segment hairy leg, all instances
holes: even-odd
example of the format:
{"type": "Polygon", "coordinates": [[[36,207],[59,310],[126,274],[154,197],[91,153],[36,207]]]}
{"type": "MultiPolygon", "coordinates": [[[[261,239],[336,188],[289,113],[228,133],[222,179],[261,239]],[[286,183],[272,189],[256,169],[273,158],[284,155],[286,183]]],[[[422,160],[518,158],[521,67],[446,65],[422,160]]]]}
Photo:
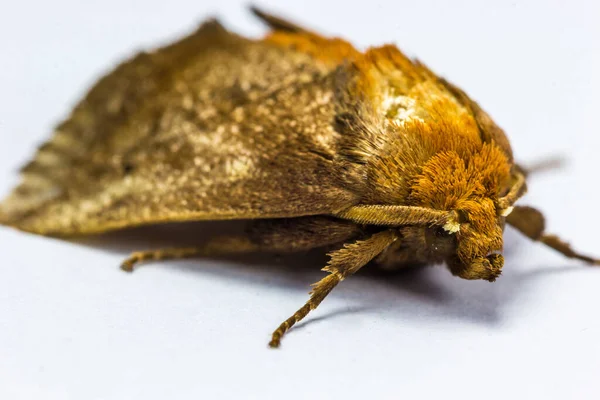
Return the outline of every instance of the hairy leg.
{"type": "Polygon", "coordinates": [[[259,250],[258,246],[247,237],[241,236],[237,237],[231,236],[225,236],[212,239],[203,245],[198,247],[174,248],[169,248],[145,251],[134,252],[125,260],[121,263],[121,269],[127,272],[132,272],[135,265],[145,261],[170,260],[197,257],[205,257],[216,256],[226,254],[247,253],[259,250]]]}
{"type": "Polygon", "coordinates": [[[515,206],[511,214],[507,217],[506,221],[526,236],[535,241],[541,242],[559,252],[567,257],[581,260],[594,265],[600,265],[600,260],[580,254],[572,249],[569,244],[563,241],[557,236],[545,233],[545,218],[541,212],[531,207],[521,206],[515,206]]]}
{"type": "Polygon", "coordinates": [[[374,234],[366,240],[360,240],[350,244],[346,244],[343,248],[330,253],[330,261],[323,270],[330,273],[328,275],[313,285],[309,300],[289,318],[282,323],[273,333],[269,346],[274,348],[279,347],[281,339],[286,332],[295,324],[303,319],[312,310],[316,309],[323,300],[333,289],[338,284],[347,277],[353,274],[370,261],[376,257],[391,244],[398,239],[397,233],[391,230],[387,230],[374,234]]]}
{"type": "Polygon", "coordinates": [[[196,257],[207,257],[234,254],[258,252],[288,252],[301,251],[341,243],[361,233],[360,228],[354,223],[333,218],[317,216],[286,219],[262,220],[251,223],[247,233],[233,236],[218,236],[196,247],[172,248],[135,252],[130,255],[121,265],[122,269],[129,272],[133,271],[134,266],[144,261],[178,259],[196,257]]]}

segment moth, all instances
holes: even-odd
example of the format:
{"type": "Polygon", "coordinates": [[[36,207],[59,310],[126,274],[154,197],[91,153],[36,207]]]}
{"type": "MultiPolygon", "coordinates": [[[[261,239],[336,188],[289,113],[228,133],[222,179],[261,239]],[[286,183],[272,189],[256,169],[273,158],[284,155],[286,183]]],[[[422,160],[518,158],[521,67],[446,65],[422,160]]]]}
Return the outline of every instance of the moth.
{"type": "Polygon", "coordinates": [[[408,266],[445,263],[452,274],[465,279],[495,280],[502,272],[503,227],[508,223],[532,240],[542,242],[566,256],[597,265],[600,261],[576,252],[556,236],[545,233],[543,215],[534,208],[514,204],[526,191],[527,170],[516,164],[506,135],[464,91],[431,71],[420,61],[408,58],[392,44],[360,51],[340,38],[328,38],[254,8],[252,12],[270,27],[270,32],[258,41],[233,34],[212,18],[192,34],[171,45],[132,57],[99,81],[22,170],[22,181],[0,205],[0,223],[31,233],[63,237],[89,235],[141,225],[200,220],[248,220],[250,226],[245,234],[214,237],[194,248],[178,248],[135,252],[121,266],[129,272],[141,261],[252,252],[298,252],[316,248],[332,249],[324,278],[314,284],[308,302],[274,330],[269,346],[278,347],[283,334],[318,306],[339,283],[369,263],[393,270],[408,266]]]}

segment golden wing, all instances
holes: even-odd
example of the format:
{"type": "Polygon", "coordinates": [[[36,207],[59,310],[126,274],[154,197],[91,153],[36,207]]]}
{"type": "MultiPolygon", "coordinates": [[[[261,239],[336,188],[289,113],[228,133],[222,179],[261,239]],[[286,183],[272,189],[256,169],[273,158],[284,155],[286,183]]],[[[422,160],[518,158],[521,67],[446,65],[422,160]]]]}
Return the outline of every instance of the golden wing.
{"type": "Polygon", "coordinates": [[[144,224],[176,221],[288,217],[330,213],[357,203],[357,195],[349,190],[344,178],[335,174],[338,133],[334,128],[335,67],[349,54],[356,52],[351,45],[337,39],[326,39],[291,25],[262,41],[252,41],[228,32],[217,21],[209,21],[193,34],[174,44],[151,53],[143,53],[121,65],[97,84],[24,169],[22,182],[0,206],[0,222],[31,232],[55,235],[87,234],[144,224]],[[301,49],[289,49],[293,26],[301,49]]]}

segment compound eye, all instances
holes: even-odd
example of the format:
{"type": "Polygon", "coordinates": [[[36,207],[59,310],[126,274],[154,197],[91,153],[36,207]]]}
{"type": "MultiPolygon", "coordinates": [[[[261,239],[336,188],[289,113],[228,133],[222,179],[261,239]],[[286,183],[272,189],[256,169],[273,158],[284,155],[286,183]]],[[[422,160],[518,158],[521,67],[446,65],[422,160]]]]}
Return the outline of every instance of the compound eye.
{"type": "Polygon", "coordinates": [[[434,231],[434,236],[440,238],[444,237],[448,237],[453,234],[453,233],[445,229],[447,228],[444,227],[436,227],[434,231]]]}

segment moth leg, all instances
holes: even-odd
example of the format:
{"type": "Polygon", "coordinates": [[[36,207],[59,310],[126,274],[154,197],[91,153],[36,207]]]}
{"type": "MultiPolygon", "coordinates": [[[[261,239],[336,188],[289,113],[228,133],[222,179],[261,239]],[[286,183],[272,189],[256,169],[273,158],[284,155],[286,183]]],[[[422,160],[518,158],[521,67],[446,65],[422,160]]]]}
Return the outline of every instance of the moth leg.
{"type": "Polygon", "coordinates": [[[246,237],[221,237],[213,239],[204,245],[199,247],[176,248],[172,248],[135,252],[130,255],[121,265],[121,269],[127,272],[132,272],[135,265],[145,261],[151,261],[181,259],[195,257],[206,256],[205,257],[222,254],[231,254],[256,251],[258,247],[246,237]]]}
{"type": "Polygon", "coordinates": [[[216,237],[197,247],[175,248],[136,252],[132,253],[121,265],[122,270],[131,272],[136,264],[144,261],[157,260],[178,259],[194,257],[207,257],[232,254],[239,254],[257,252],[290,252],[301,251],[341,243],[361,233],[361,229],[354,223],[329,217],[315,216],[298,218],[267,220],[260,220],[250,224],[246,234],[216,237]]]}
{"type": "Polygon", "coordinates": [[[289,318],[282,323],[273,333],[269,346],[273,348],[279,347],[281,339],[286,332],[293,326],[300,321],[312,310],[316,309],[323,300],[333,289],[338,284],[347,277],[353,274],[383,251],[398,238],[397,233],[391,230],[387,230],[372,235],[367,239],[344,245],[344,247],[334,252],[330,253],[330,260],[323,270],[330,273],[318,282],[314,284],[308,301],[289,318]]]}
{"type": "Polygon", "coordinates": [[[545,233],[545,218],[541,212],[531,207],[521,206],[515,206],[513,211],[506,219],[507,223],[514,227],[526,236],[535,241],[541,242],[552,248],[567,257],[581,260],[594,265],[600,265],[600,260],[580,254],[572,249],[569,244],[563,241],[558,237],[554,235],[545,233]]]}

